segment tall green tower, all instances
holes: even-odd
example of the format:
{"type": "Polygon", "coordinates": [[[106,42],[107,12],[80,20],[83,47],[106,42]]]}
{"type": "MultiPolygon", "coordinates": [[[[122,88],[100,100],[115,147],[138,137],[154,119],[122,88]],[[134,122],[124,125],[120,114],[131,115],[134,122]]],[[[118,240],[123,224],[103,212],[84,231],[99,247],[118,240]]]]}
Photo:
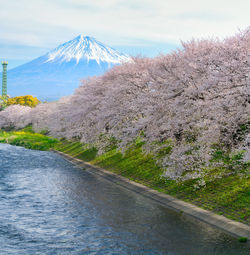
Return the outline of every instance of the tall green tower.
{"type": "Polygon", "coordinates": [[[7,96],[7,68],[8,62],[6,61],[2,61],[3,70],[2,75],[2,96],[7,96]]]}

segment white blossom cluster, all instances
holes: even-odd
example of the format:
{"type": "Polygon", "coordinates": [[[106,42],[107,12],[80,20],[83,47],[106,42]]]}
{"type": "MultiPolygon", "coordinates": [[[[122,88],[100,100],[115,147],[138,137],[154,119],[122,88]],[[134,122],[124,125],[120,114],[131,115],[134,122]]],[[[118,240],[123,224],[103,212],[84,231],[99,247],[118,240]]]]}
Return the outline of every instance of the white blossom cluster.
{"type": "Polygon", "coordinates": [[[31,114],[31,108],[26,106],[17,105],[14,105],[7,107],[4,111],[0,112],[0,128],[3,129],[9,129],[13,128],[18,129],[23,128],[30,124],[31,124],[31,117],[30,112],[31,114]]]}
{"type": "Polygon", "coordinates": [[[158,145],[154,141],[163,142],[169,138],[172,142],[172,151],[159,160],[166,169],[165,176],[172,179],[186,179],[202,177],[204,169],[210,164],[211,154],[211,145],[215,143],[220,144],[229,150],[234,151],[242,147],[249,132],[250,106],[250,28],[222,41],[218,40],[209,40],[191,41],[183,44],[183,48],[174,52],[151,59],[147,58],[134,58],[134,61],[113,68],[101,77],[94,77],[88,80],[84,80],[82,86],[78,88],[72,96],[63,98],[57,102],[41,104],[35,108],[29,110],[25,107],[13,106],[0,113],[0,128],[10,124],[19,128],[31,122],[35,131],[48,130],[51,136],[80,139],[82,143],[95,144],[100,148],[105,147],[108,140],[100,139],[100,135],[115,138],[120,148],[124,148],[141,135],[150,151],[157,151],[158,145]]]}

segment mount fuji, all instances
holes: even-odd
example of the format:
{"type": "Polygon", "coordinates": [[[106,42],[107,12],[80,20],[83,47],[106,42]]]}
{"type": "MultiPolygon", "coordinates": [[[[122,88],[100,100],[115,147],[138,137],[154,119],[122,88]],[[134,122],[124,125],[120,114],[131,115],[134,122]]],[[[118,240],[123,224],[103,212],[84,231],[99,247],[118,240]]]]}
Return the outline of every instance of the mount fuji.
{"type": "Polygon", "coordinates": [[[45,100],[49,101],[58,99],[63,96],[72,94],[74,91],[80,84],[81,79],[93,76],[97,76],[102,74],[113,66],[116,65],[131,61],[130,57],[115,50],[103,44],[92,37],[80,35],[72,40],[58,46],[58,47],[44,55],[29,62],[8,71],[8,94],[12,96],[27,95],[27,94],[35,96],[41,100],[45,100]]]}

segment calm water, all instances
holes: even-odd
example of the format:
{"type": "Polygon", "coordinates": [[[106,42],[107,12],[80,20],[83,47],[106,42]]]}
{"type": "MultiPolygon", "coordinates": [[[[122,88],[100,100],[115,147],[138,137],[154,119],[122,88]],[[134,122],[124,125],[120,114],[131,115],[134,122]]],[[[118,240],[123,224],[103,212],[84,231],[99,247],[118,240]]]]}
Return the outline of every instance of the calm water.
{"type": "Polygon", "coordinates": [[[220,254],[231,255],[249,254],[249,244],[240,243],[235,239],[207,225],[188,218],[171,211],[138,194],[134,193],[84,171],[72,165],[59,156],[52,153],[27,150],[23,148],[0,144],[0,254],[110,254],[132,254],[203,255],[213,255],[220,254]]]}

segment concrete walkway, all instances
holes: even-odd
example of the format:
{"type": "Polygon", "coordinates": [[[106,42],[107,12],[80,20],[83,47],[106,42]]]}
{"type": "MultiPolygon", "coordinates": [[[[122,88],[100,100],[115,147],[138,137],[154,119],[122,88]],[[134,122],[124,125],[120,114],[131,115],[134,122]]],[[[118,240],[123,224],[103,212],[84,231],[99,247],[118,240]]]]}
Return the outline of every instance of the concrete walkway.
{"type": "Polygon", "coordinates": [[[249,241],[250,237],[250,227],[242,223],[231,220],[225,217],[206,210],[200,208],[196,206],[175,198],[169,195],[162,193],[130,180],[126,178],[93,165],[90,164],[61,152],[53,150],[53,151],[62,156],[72,163],[80,167],[82,167],[89,172],[102,177],[116,184],[138,193],[155,201],[162,205],[174,209],[175,211],[182,212],[199,220],[205,222],[230,234],[237,237],[246,237],[249,241]]]}

